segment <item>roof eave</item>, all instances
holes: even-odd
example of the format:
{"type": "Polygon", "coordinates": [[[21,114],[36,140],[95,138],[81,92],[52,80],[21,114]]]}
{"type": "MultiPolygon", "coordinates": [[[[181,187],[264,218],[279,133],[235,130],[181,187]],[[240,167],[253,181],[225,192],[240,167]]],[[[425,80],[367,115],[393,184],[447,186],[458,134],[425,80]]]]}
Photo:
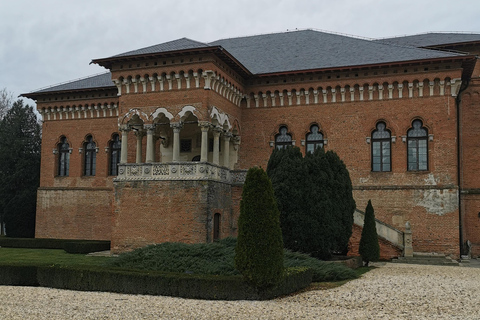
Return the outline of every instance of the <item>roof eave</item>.
{"type": "Polygon", "coordinates": [[[100,91],[108,89],[112,89],[110,90],[116,89],[116,85],[111,85],[113,86],[106,86],[87,88],[77,89],[55,90],[43,92],[35,92],[25,93],[18,95],[21,97],[25,97],[36,101],[36,97],[52,95],[53,94],[75,93],[81,92],[96,91],[100,91]]]}
{"type": "Polygon", "coordinates": [[[219,46],[215,46],[211,47],[205,47],[186,49],[177,50],[161,52],[154,53],[140,54],[124,56],[116,56],[105,58],[91,60],[90,64],[94,63],[109,69],[111,69],[111,65],[116,62],[143,59],[143,60],[151,58],[168,57],[180,54],[189,54],[204,53],[213,52],[219,48],[219,46]]]}
{"type": "Polygon", "coordinates": [[[476,59],[474,55],[462,55],[464,56],[435,58],[412,60],[391,62],[359,65],[343,66],[312,69],[296,70],[279,72],[265,73],[254,74],[255,77],[266,77],[287,75],[302,74],[310,73],[327,72],[343,71],[368,69],[384,67],[389,67],[406,65],[419,64],[431,62],[438,62],[455,60],[460,61],[468,61],[476,59]]]}

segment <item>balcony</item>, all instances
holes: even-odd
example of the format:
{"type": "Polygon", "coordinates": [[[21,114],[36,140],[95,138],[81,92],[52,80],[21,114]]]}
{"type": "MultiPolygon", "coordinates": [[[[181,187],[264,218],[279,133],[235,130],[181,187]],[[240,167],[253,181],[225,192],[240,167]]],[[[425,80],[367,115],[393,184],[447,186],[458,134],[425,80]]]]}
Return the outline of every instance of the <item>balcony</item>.
{"type": "Polygon", "coordinates": [[[206,162],[172,162],[168,163],[135,163],[119,164],[118,171],[118,175],[113,182],[132,181],[145,181],[194,180],[215,181],[237,185],[241,185],[245,182],[246,170],[230,170],[225,167],[206,162]]]}

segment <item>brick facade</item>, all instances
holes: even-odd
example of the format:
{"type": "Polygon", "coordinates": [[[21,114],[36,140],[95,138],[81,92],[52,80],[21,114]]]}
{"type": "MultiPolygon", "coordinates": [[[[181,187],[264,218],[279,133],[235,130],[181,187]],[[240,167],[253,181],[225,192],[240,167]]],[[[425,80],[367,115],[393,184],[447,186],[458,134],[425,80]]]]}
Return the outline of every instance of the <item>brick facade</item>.
{"type": "MultiPolygon", "coordinates": [[[[220,237],[235,235],[241,194],[241,184],[234,182],[231,175],[220,177],[221,170],[245,170],[256,164],[265,168],[280,127],[286,126],[295,146],[306,152],[305,139],[312,125],[318,126],[323,136],[325,150],[334,150],[346,164],[351,176],[357,208],[363,209],[371,198],[377,219],[399,230],[404,230],[407,220],[412,224],[414,251],[444,253],[458,258],[466,240],[472,242],[472,255],[480,255],[480,186],[476,174],[479,168],[478,124],[480,116],[479,107],[480,69],[472,55],[402,61],[393,63],[254,75],[216,47],[201,47],[194,50],[181,50],[103,59],[93,61],[110,69],[113,85],[64,90],[59,88],[31,94],[44,118],[43,131],[41,185],[38,196],[37,237],[67,237],[112,240],[112,249],[119,252],[147,244],[167,241],[208,242],[213,240],[213,215],[220,213],[220,237]],[[408,133],[414,120],[420,120],[427,135],[428,170],[408,170],[408,133]],[[372,134],[381,121],[390,133],[391,169],[386,172],[372,172],[372,134]],[[109,175],[109,144],[114,133],[127,138],[127,150],[119,177],[109,175]],[[196,172],[173,172],[173,165],[152,173],[146,163],[170,163],[196,161],[205,156],[206,162],[215,164],[212,172],[199,172],[200,166],[185,167],[196,172]],[[86,177],[83,173],[83,154],[80,150],[90,134],[98,147],[96,176],[86,177]],[[66,137],[71,148],[69,177],[58,177],[58,154],[54,154],[61,137],[66,137]],[[210,145],[216,138],[219,146],[217,151],[210,145]]],[[[401,254],[398,248],[382,240],[382,257],[387,258],[401,254]]],[[[358,242],[359,227],[355,227],[351,246],[358,242]]],[[[471,45],[471,52],[478,51],[478,45],[471,45]]]]}

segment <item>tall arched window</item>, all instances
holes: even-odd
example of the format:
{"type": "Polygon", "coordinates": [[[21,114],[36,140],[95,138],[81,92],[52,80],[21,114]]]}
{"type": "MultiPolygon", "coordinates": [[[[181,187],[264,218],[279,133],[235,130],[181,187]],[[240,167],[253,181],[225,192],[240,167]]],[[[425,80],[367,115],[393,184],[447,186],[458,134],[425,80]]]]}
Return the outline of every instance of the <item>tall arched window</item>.
{"type": "Polygon", "coordinates": [[[121,142],[118,134],[114,134],[110,143],[110,158],[109,175],[116,176],[118,175],[118,164],[120,163],[121,151],[121,142]]]}
{"type": "Polygon", "coordinates": [[[324,144],[323,134],[320,131],[319,133],[319,129],[318,125],[313,125],[310,127],[310,131],[306,136],[306,150],[307,154],[309,152],[313,153],[317,148],[323,148],[324,144]]]}
{"type": "Polygon", "coordinates": [[[96,163],[96,145],[91,135],[89,137],[88,135],[84,144],[84,175],[87,176],[93,176],[95,175],[96,163]]]}
{"type": "Polygon", "coordinates": [[[284,149],[292,145],[292,138],[290,134],[289,135],[288,130],[286,126],[282,126],[281,128],[280,126],[279,132],[275,137],[275,148],[278,149],[284,149]]]}
{"type": "Polygon", "coordinates": [[[213,234],[213,240],[216,241],[220,239],[220,223],[221,217],[220,213],[215,213],[214,217],[213,234]]]}
{"type": "Polygon", "coordinates": [[[372,136],[372,171],[376,172],[380,171],[385,172],[391,171],[391,136],[390,131],[386,129],[386,126],[384,122],[379,122],[376,126],[376,130],[373,131],[372,136]]]}
{"type": "Polygon", "coordinates": [[[412,122],[412,128],[408,130],[407,134],[408,162],[408,171],[424,171],[428,170],[428,133],[427,129],[423,127],[422,121],[417,119],[412,122]]]}
{"type": "Polygon", "coordinates": [[[69,174],[69,168],[70,152],[70,148],[66,138],[62,137],[58,145],[58,176],[68,176],[69,174]]]}

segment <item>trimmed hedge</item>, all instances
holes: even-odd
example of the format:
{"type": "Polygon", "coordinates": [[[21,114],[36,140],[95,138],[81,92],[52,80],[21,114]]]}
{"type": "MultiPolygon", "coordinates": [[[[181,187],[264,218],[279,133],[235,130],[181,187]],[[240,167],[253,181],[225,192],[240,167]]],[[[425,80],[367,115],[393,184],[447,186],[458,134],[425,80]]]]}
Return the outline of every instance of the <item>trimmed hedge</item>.
{"type": "Polygon", "coordinates": [[[78,254],[87,254],[87,253],[103,251],[110,250],[110,241],[94,241],[83,240],[79,241],[73,241],[65,242],[63,248],[67,253],[78,254]]]}
{"type": "Polygon", "coordinates": [[[12,265],[2,265],[0,268],[0,285],[28,286],[38,286],[37,275],[37,266],[12,265]]]}
{"type": "Polygon", "coordinates": [[[259,290],[247,284],[240,275],[236,276],[211,276],[150,272],[140,272],[121,270],[50,266],[28,267],[4,265],[0,267],[0,284],[40,286],[46,287],[84,291],[100,291],[133,294],[139,294],[160,295],[199,299],[222,300],[264,300],[292,293],[308,286],[312,279],[312,271],[307,268],[288,268],[285,279],[278,285],[265,290],[259,290]]]}
{"type": "Polygon", "coordinates": [[[96,240],[83,240],[61,239],[26,238],[18,238],[0,237],[0,247],[19,248],[44,249],[63,249],[69,253],[80,253],[84,254],[92,252],[108,250],[110,249],[110,241],[96,240]]]}

